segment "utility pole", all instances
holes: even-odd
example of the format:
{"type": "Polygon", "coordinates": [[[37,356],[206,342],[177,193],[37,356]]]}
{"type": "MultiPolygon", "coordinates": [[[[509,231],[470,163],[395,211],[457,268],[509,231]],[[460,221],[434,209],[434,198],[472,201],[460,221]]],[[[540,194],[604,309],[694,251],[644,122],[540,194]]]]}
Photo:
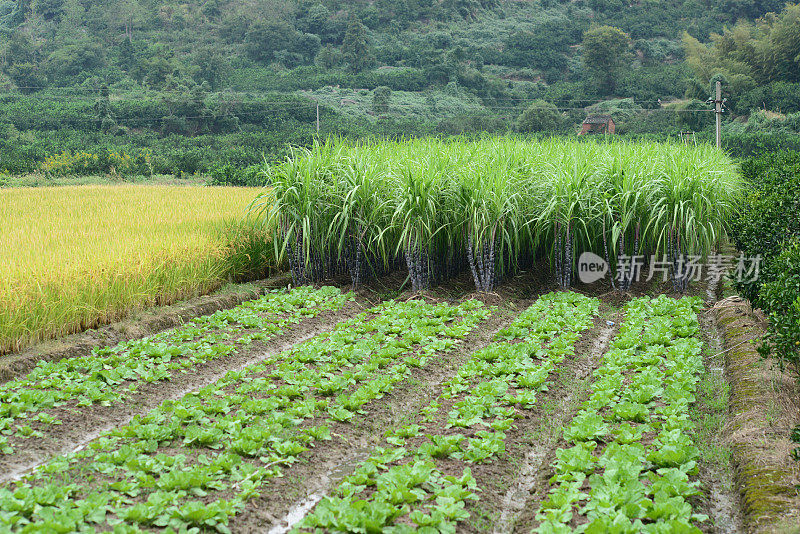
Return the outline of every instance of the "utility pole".
{"type": "Polygon", "coordinates": [[[722,106],[724,102],[722,98],[722,90],[721,81],[716,81],[716,89],[714,102],[715,106],[716,126],[716,145],[718,149],[721,148],[721,119],[723,111],[722,106]]]}
{"type": "Polygon", "coordinates": [[[319,107],[319,103],[320,102],[316,101],[316,133],[319,134],[320,126],[319,107]]]}

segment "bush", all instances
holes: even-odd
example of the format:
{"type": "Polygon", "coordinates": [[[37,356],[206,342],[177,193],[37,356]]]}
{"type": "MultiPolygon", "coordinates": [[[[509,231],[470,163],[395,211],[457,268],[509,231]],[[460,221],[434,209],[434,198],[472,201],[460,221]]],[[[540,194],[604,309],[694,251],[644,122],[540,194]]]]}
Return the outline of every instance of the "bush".
{"type": "Polygon", "coordinates": [[[259,165],[251,165],[243,168],[229,163],[214,166],[210,172],[210,176],[209,185],[235,186],[252,187],[259,187],[266,184],[266,179],[261,171],[262,167],[259,165]]]}
{"type": "Polygon", "coordinates": [[[770,319],[770,327],[758,351],[764,356],[774,356],[783,366],[788,365],[800,375],[800,220],[796,215],[800,209],[800,152],[788,152],[776,155],[770,154],[745,161],[742,166],[744,176],[750,182],[752,189],[742,206],[737,219],[732,222],[731,235],[739,250],[747,256],[762,255],[762,264],[759,281],[736,283],[737,290],[757,307],[761,307],[770,319]]]}
{"type": "Polygon", "coordinates": [[[771,356],[777,358],[782,367],[789,366],[800,376],[800,242],[794,241],[773,261],[772,267],[776,274],[775,280],[763,284],[759,293],[759,304],[769,314],[770,328],[758,350],[764,356],[771,356]]]}
{"type": "Polygon", "coordinates": [[[752,185],[752,190],[744,202],[737,218],[731,223],[731,236],[738,249],[749,257],[759,254],[763,257],[760,281],[737,283],[737,290],[757,306],[763,307],[764,303],[760,299],[759,293],[762,283],[769,283],[775,280],[780,269],[774,265],[775,259],[783,252],[785,241],[800,236],[800,220],[796,216],[800,208],[800,152],[788,152],[777,155],[770,154],[757,158],[751,158],[743,163],[742,168],[745,179],[752,185]]]}
{"type": "Polygon", "coordinates": [[[555,131],[560,127],[562,120],[560,113],[554,104],[541,100],[535,100],[518,118],[516,124],[516,129],[520,132],[528,133],[532,132],[555,131]]]}

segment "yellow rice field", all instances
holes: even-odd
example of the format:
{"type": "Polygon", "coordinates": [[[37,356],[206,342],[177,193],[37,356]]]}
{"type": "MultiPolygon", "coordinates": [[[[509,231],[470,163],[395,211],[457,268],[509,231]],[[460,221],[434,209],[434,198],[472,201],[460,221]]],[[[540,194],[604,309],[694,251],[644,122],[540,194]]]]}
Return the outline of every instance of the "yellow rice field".
{"type": "Polygon", "coordinates": [[[121,318],[132,310],[155,304],[166,303],[209,291],[220,285],[230,274],[231,222],[241,220],[258,189],[184,186],[99,185],[90,186],[0,189],[0,353],[16,350],[38,340],[65,334],[121,318]]]}

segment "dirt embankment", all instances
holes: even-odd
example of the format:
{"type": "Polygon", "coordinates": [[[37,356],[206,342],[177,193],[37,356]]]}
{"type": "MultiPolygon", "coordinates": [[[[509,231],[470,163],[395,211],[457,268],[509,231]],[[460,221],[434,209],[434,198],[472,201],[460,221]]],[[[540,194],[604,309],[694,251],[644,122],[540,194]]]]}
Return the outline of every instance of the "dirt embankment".
{"type": "Polygon", "coordinates": [[[800,388],[794,376],[788,371],[782,371],[771,361],[762,359],[756,350],[758,338],[764,334],[767,325],[763,315],[753,310],[748,301],[737,297],[731,297],[718,302],[711,310],[718,325],[724,346],[725,375],[731,387],[730,402],[730,416],[726,431],[731,447],[735,481],[740,492],[747,531],[754,533],[800,533],[800,465],[790,459],[791,444],[789,437],[792,428],[800,422],[800,388]]]}
{"type": "Polygon", "coordinates": [[[41,361],[54,361],[88,354],[96,347],[112,346],[122,342],[155,334],[164,330],[178,326],[198,316],[211,314],[218,310],[232,308],[247,300],[257,298],[268,290],[285,286],[291,280],[285,274],[268,279],[227,288],[217,292],[177,303],[173,305],[156,307],[143,311],[128,319],[95,329],[82,332],[39,344],[24,351],[0,356],[0,384],[27,373],[41,361]]]}

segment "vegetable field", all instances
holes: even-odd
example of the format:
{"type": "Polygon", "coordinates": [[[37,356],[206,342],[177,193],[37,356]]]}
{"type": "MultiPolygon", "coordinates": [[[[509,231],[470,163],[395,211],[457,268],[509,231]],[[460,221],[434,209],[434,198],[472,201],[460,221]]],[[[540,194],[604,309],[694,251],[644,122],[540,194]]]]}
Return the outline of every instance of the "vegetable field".
{"type": "Polygon", "coordinates": [[[19,532],[662,532],[715,532],[704,495],[710,491],[693,429],[692,403],[703,369],[703,336],[697,319],[703,305],[699,297],[633,296],[626,304],[570,291],[549,291],[543,285],[526,295],[501,294],[501,301],[476,299],[465,273],[459,294],[382,300],[376,292],[348,293],[335,287],[279,289],[237,307],[198,318],[174,330],[95,351],[88,356],[41,364],[35,370],[0,386],[0,531],[19,532]],[[542,452],[535,486],[522,475],[538,447],[542,452]]]}
{"type": "Polygon", "coordinates": [[[252,246],[264,248],[265,233],[238,222],[255,191],[242,188],[157,187],[122,185],[44,188],[3,189],[0,195],[0,354],[25,347],[37,341],[89,328],[124,317],[132,310],[202,294],[258,266],[262,278],[266,273],[265,256],[252,246]],[[252,254],[252,264],[242,260],[245,252],[252,254]]]}

